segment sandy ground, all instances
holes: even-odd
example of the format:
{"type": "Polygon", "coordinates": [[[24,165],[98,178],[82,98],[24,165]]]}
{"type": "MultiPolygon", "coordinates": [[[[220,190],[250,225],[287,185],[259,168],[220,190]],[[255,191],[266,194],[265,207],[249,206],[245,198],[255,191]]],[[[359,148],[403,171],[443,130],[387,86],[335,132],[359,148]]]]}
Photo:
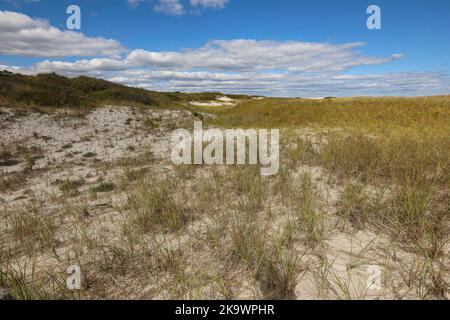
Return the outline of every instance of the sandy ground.
{"type": "MultiPolygon", "coordinates": [[[[70,224],[64,213],[66,204],[61,201],[61,181],[83,182],[79,187],[80,194],[73,197],[71,204],[84,204],[87,209],[88,230],[96,230],[96,237],[107,243],[117,242],[124,219],[123,208],[127,198],[127,190],[116,190],[103,193],[94,198],[87,196],[89,189],[105,181],[115,182],[123,174],[125,166],[121,163],[132,164],[133,168],[150,168],[155,174],[154,181],[172,172],[169,145],[171,130],[187,124],[191,131],[194,114],[186,111],[149,110],[144,111],[127,107],[107,106],[90,112],[84,116],[71,115],[64,111],[42,114],[28,111],[20,112],[4,108],[0,110],[0,148],[11,152],[14,161],[0,167],[3,178],[23,173],[32,158],[32,169],[25,175],[26,182],[15,188],[0,191],[2,221],[13,209],[27,207],[31,200],[40,199],[43,213],[58,217],[60,224],[55,234],[58,245],[55,253],[41,253],[34,256],[40,269],[65,269],[79,245],[80,232],[70,224]]],[[[344,232],[335,226],[339,223],[333,215],[342,190],[341,186],[327,182],[326,175],[320,167],[301,166],[293,178],[298,179],[301,173],[309,172],[317,182],[324,199],[323,207],[327,214],[327,235],[323,244],[312,249],[300,243],[291,248],[300,257],[303,271],[300,275],[294,293],[296,299],[337,298],[416,298],[421,297],[416,285],[407,286],[404,281],[417,261],[415,256],[392,244],[386,236],[369,231],[358,231],[344,232]],[[378,288],[368,285],[370,276],[380,270],[382,285],[378,288]]],[[[195,239],[207,238],[212,230],[217,227],[217,220],[208,216],[198,216],[180,235],[163,235],[153,239],[168,246],[173,250],[182,250],[184,255],[193,259],[185,266],[191,275],[189,279],[222,277],[236,292],[235,298],[251,299],[265,297],[264,290],[256,283],[248,269],[241,264],[231,263],[226,255],[195,239]]],[[[144,280],[130,273],[113,279],[96,279],[107,283],[94,292],[88,293],[87,297],[126,298],[174,298],[174,293],[160,284],[172,283],[165,277],[144,280]]],[[[273,216],[266,216],[263,211],[261,220],[267,233],[276,236],[283,233],[283,227],[289,218],[281,209],[273,216]]],[[[210,285],[201,285],[196,292],[201,298],[223,298],[215,283],[210,285]]],[[[2,227],[0,239],[3,245],[11,242],[9,226],[6,222],[2,227]]],[[[207,106],[234,105],[236,101],[223,96],[207,106]]],[[[30,259],[23,251],[17,250],[15,263],[19,265],[30,259]]],[[[314,137],[314,131],[305,129],[298,132],[299,136],[314,137]]],[[[90,261],[100,252],[96,250],[86,254],[85,260],[90,261]]],[[[208,176],[209,168],[201,168],[195,174],[208,176]]],[[[90,273],[90,277],[96,278],[95,267],[90,273]]],[[[193,296],[180,295],[188,298],[193,296]]]]}
{"type": "MultiPolygon", "coordinates": [[[[64,112],[50,115],[44,114],[31,113],[18,117],[10,110],[4,108],[0,116],[2,141],[0,143],[2,150],[10,150],[13,154],[17,148],[32,148],[37,149],[33,168],[36,172],[27,183],[27,188],[37,192],[46,190],[45,182],[73,178],[82,177],[92,180],[99,176],[95,173],[99,163],[108,162],[112,163],[120,159],[134,158],[144,153],[150,153],[157,157],[164,157],[170,155],[169,148],[170,137],[164,124],[170,123],[175,126],[181,122],[192,118],[191,112],[175,111],[149,111],[144,113],[127,107],[106,107],[97,109],[83,118],[67,116],[64,112]],[[149,131],[142,122],[147,119],[152,119],[162,124],[156,129],[149,131]]],[[[4,174],[22,172],[25,165],[24,161],[20,161],[16,165],[2,166],[0,171],[4,174]]],[[[18,190],[13,193],[2,196],[9,202],[19,195],[25,190],[18,190]]],[[[109,173],[114,175],[114,167],[109,173]]]]}
{"type": "Polygon", "coordinates": [[[188,103],[193,106],[208,107],[214,107],[227,106],[231,107],[236,106],[239,102],[239,100],[228,98],[230,97],[224,96],[220,96],[222,97],[217,97],[214,101],[204,102],[192,101],[188,103]]]}

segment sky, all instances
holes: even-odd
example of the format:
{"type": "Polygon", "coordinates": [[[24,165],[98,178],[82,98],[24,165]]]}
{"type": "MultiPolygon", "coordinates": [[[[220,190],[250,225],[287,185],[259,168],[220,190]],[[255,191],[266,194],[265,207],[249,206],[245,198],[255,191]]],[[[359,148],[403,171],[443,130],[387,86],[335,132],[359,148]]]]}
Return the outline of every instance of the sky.
{"type": "Polygon", "coordinates": [[[54,72],[72,77],[86,75],[151,90],[193,92],[212,91],[273,96],[298,97],[353,96],[415,96],[450,94],[450,0],[310,0],[70,0],[0,0],[0,68],[26,74],[54,72]],[[77,5],[81,10],[81,30],[69,30],[67,9],[69,5],[77,5]],[[366,22],[371,15],[366,12],[369,5],[378,5],[381,13],[381,29],[368,29],[366,22]]]}

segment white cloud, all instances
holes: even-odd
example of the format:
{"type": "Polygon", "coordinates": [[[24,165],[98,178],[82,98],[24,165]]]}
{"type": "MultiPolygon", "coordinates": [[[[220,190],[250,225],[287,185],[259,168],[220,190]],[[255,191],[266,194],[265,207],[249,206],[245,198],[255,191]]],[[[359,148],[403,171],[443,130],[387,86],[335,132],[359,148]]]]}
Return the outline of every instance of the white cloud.
{"type": "Polygon", "coordinates": [[[120,43],[114,40],[102,38],[93,38],[87,37],[81,33],[69,31],[63,31],[50,25],[47,20],[37,19],[33,19],[24,14],[7,11],[0,11],[0,54],[22,56],[47,57],[82,56],[94,56],[98,55],[109,56],[117,56],[124,50],[120,43]]]}
{"type": "Polygon", "coordinates": [[[171,15],[181,15],[185,13],[184,7],[183,7],[182,3],[178,0],[159,0],[159,3],[155,5],[155,11],[160,12],[171,15]]]}
{"type": "Polygon", "coordinates": [[[159,52],[140,49],[130,52],[126,58],[122,59],[100,58],[80,60],[73,62],[44,61],[34,66],[39,69],[48,71],[53,69],[63,72],[85,72],[91,70],[124,70],[134,68],[147,68],[157,70],[180,71],[202,71],[207,70],[216,72],[251,73],[263,72],[284,73],[319,73],[326,74],[341,73],[355,67],[360,66],[386,63],[401,57],[397,55],[389,57],[376,57],[364,55],[355,50],[365,44],[361,43],[336,44],[322,43],[300,42],[289,41],[285,42],[245,40],[216,40],[209,42],[200,48],[181,51],[163,51],[159,52]]]}
{"type": "Polygon", "coordinates": [[[121,72],[106,78],[112,81],[132,86],[137,86],[153,90],[194,92],[209,91],[219,91],[227,93],[241,93],[280,96],[306,97],[343,96],[381,95],[419,95],[442,94],[448,93],[449,83],[449,76],[438,73],[419,73],[415,72],[407,73],[372,74],[360,76],[352,76],[341,78],[336,78],[325,74],[315,75],[281,74],[266,74],[262,73],[250,74],[236,74],[200,72],[157,71],[136,70],[121,72]]]}
{"type": "Polygon", "coordinates": [[[106,58],[96,58],[92,59],[85,59],[74,62],[52,61],[46,60],[38,63],[33,66],[32,69],[39,73],[57,72],[63,74],[84,74],[92,72],[99,72],[118,71],[126,69],[126,64],[121,60],[112,59],[106,58]]]}
{"type": "Polygon", "coordinates": [[[190,0],[190,4],[194,7],[199,6],[197,7],[210,8],[223,8],[228,4],[229,0],[190,0]]]}
{"type": "Polygon", "coordinates": [[[93,59],[89,60],[81,60],[74,63],[52,61],[46,61],[37,64],[30,68],[24,68],[16,66],[0,66],[1,69],[30,74],[53,71],[70,76],[85,75],[93,76],[130,86],[134,86],[159,91],[176,91],[191,92],[220,91],[226,93],[256,94],[261,95],[293,97],[355,96],[372,95],[402,95],[406,96],[421,95],[448,94],[450,87],[450,79],[448,75],[443,73],[421,72],[370,74],[362,75],[318,73],[256,72],[224,72],[202,71],[156,70],[145,67],[132,67],[122,60],[104,59],[93,59]]]}
{"type": "Polygon", "coordinates": [[[403,54],[395,53],[397,54],[393,54],[392,57],[396,59],[400,59],[404,57],[404,55],[403,54]]]}
{"type": "Polygon", "coordinates": [[[151,52],[140,49],[132,51],[126,60],[130,65],[143,66],[150,66],[156,68],[189,70],[190,69],[207,69],[227,71],[283,70],[287,72],[341,72],[357,66],[385,63],[399,58],[398,56],[384,57],[371,57],[360,54],[355,49],[364,45],[364,43],[335,44],[289,41],[285,42],[246,40],[218,40],[208,42],[204,47],[178,52],[151,52]]]}
{"type": "Polygon", "coordinates": [[[127,0],[129,6],[133,8],[137,7],[140,4],[146,0],[127,0]]]}
{"type": "MultiPolygon", "coordinates": [[[[183,0],[158,0],[153,9],[157,12],[164,13],[170,15],[180,16],[189,13],[199,13],[203,9],[223,9],[229,2],[229,0],[190,0],[188,4],[185,5],[188,7],[190,3],[192,11],[185,7],[183,0]]],[[[135,7],[146,0],[128,0],[128,2],[131,7],[135,7]]]]}

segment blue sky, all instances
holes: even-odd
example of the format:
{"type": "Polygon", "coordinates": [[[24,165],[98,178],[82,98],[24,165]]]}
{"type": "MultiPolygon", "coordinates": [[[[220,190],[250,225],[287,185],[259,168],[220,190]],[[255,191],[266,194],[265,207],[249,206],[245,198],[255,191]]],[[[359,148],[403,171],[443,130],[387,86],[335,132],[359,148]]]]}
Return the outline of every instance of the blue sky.
{"type": "Polygon", "coordinates": [[[294,96],[415,95],[449,94],[450,88],[449,74],[450,34],[450,0],[391,0],[387,1],[333,0],[300,1],[296,0],[90,0],[76,1],[54,0],[0,0],[0,64],[3,68],[25,73],[33,73],[53,71],[71,76],[83,74],[99,77],[129,85],[164,91],[221,91],[227,93],[246,93],[279,96],[294,96]],[[76,34],[66,28],[66,7],[71,4],[78,4],[82,13],[82,28],[76,34]],[[368,30],[366,8],[374,3],[381,8],[382,30],[368,30]]]}

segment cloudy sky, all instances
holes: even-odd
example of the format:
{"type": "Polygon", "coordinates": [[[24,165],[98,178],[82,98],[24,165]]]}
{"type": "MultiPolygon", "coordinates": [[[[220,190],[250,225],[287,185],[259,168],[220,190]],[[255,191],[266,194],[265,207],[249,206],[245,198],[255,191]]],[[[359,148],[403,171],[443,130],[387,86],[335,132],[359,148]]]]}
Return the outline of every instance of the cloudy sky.
{"type": "Polygon", "coordinates": [[[161,91],[215,91],[276,96],[314,97],[333,96],[433,95],[438,94],[450,94],[450,18],[450,0],[395,0],[383,1],[347,0],[343,1],[331,0],[149,0],[0,0],[0,68],[28,74],[54,72],[70,76],[87,75],[102,78],[123,84],[161,91]],[[382,30],[370,30],[366,27],[367,7],[371,4],[380,5],[382,15],[382,30]],[[67,6],[74,3],[81,8],[81,30],[72,31],[67,29],[67,6]]]}

